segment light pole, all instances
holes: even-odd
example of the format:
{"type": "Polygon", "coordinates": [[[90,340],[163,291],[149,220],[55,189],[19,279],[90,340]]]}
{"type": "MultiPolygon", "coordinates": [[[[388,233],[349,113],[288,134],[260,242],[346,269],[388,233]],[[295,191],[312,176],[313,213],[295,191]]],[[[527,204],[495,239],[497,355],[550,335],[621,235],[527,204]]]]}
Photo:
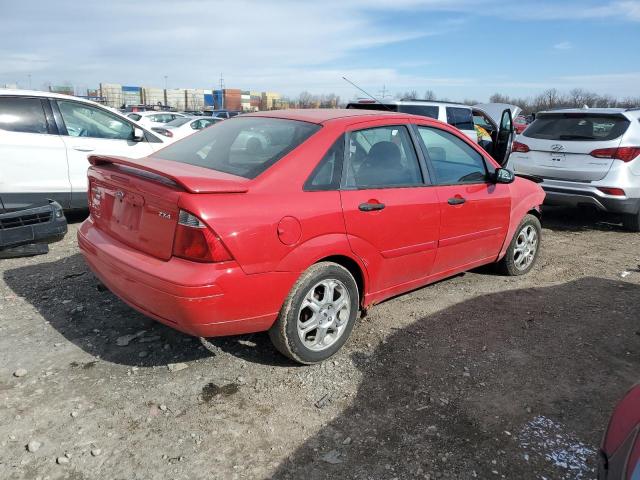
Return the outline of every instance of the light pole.
{"type": "Polygon", "coordinates": [[[167,95],[167,80],[168,76],[166,75],[164,75],[165,84],[164,93],[164,105],[166,109],[166,107],[168,102],[167,95]]]}
{"type": "Polygon", "coordinates": [[[33,88],[32,87],[31,78],[31,74],[28,74],[28,81],[29,89],[33,88]]]}

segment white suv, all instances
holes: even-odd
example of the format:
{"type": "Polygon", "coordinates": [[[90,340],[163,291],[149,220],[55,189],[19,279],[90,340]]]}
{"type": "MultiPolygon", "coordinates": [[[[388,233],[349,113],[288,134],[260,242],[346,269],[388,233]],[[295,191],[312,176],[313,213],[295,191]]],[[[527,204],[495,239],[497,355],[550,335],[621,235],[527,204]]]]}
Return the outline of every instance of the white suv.
{"type": "Polygon", "coordinates": [[[50,199],[58,202],[64,209],[87,208],[87,181],[88,155],[103,154],[140,158],[149,155],[164,145],[161,138],[122,115],[93,102],[74,97],[47,92],[0,89],[0,198],[6,210],[15,210],[50,199]]]}
{"type": "Polygon", "coordinates": [[[624,226],[631,231],[640,232],[640,109],[616,109],[612,108],[588,109],[582,108],[542,112],[536,115],[536,119],[518,138],[514,145],[507,167],[517,174],[527,174],[543,178],[541,186],[546,192],[545,204],[574,206],[589,205],[603,211],[622,214],[624,226]]]}
{"type": "Polygon", "coordinates": [[[492,139],[489,145],[485,146],[486,151],[502,166],[508,159],[515,136],[513,121],[521,111],[519,107],[512,105],[497,103],[482,104],[471,106],[459,103],[412,99],[393,100],[382,103],[373,100],[363,99],[348,104],[347,108],[371,110],[384,110],[418,115],[435,119],[456,127],[476,143],[478,138],[475,128],[475,124],[487,130],[492,139]]]}
{"type": "Polygon", "coordinates": [[[161,127],[174,120],[180,118],[189,118],[188,116],[176,112],[156,111],[145,111],[141,112],[132,112],[127,114],[126,116],[144,127],[150,128],[155,127],[161,127]]]}

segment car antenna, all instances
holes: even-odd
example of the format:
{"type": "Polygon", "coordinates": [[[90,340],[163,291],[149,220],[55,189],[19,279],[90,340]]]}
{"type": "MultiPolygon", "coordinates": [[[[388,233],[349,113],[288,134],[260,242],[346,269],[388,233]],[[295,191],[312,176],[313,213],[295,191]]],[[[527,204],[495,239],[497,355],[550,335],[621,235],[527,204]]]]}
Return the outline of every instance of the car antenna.
{"type": "Polygon", "coordinates": [[[369,97],[381,105],[386,109],[393,112],[394,111],[375,97],[367,92],[363,89],[358,86],[353,82],[344,76],[341,78],[346,81],[369,97]]]}

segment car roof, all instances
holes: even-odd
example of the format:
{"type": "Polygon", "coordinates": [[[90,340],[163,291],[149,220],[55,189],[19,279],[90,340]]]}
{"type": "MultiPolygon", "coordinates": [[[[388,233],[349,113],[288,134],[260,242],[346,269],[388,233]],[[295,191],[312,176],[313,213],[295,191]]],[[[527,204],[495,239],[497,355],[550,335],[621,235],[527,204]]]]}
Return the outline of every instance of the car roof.
{"type": "Polygon", "coordinates": [[[395,118],[402,117],[422,119],[424,117],[395,112],[389,112],[381,110],[338,109],[289,109],[285,110],[279,110],[255,112],[241,115],[244,117],[268,117],[293,120],[303,121],[311,123],[321,124],[332,120],[353,118],[354,119],[363,118],[368,120],[382,117],[395,118]]]}
{"type": "Polygon", "coordinates": [[[610,114],[623,113],[628,111],[628,109],[622,108],[568,108],[566,109],[561,109],[549,110],[538,112],[538,114],[557,113],[583,113],[587,114],[591,113],[596,114],[610,114]]]}
{"type": "Polygon", "coordinates": [[[424,106],[450,106],[454,107],[467,108],[471,109],[472,107],[467,104],[449,101],[428,100],[414,99],[391,100],[380,102],[367,99],[360,99],[356,101],[349,102],[350,105],[391,105],[401,105],[424,106]]]}

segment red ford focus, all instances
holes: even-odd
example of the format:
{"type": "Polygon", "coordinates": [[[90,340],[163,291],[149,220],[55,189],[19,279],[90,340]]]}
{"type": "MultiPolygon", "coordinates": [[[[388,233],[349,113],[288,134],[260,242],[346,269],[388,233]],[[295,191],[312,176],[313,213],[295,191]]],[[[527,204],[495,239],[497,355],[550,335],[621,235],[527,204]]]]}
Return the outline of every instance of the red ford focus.
{"type": "Polygon", "coordinates": [[[501,168],[479,147],[454,128],[434,120],[405,114],[351,110],[292,110],[244,115],[221,123],[158,151],[153,157],[140,160],[94,156],[89,171],[89,216],[78,232],[79,245],[90,268],[106,286],[135,309],[187,334],[206,337],[268,331],[277,349],[300,363],[315,363],[330,357],[345,343],[355,323],[358,311],[388,298],[481,265],[496,262],[507,275],[526,274],[535,263],[540,245],[539,209],[545,194],[538,185],[501,168]]]}

